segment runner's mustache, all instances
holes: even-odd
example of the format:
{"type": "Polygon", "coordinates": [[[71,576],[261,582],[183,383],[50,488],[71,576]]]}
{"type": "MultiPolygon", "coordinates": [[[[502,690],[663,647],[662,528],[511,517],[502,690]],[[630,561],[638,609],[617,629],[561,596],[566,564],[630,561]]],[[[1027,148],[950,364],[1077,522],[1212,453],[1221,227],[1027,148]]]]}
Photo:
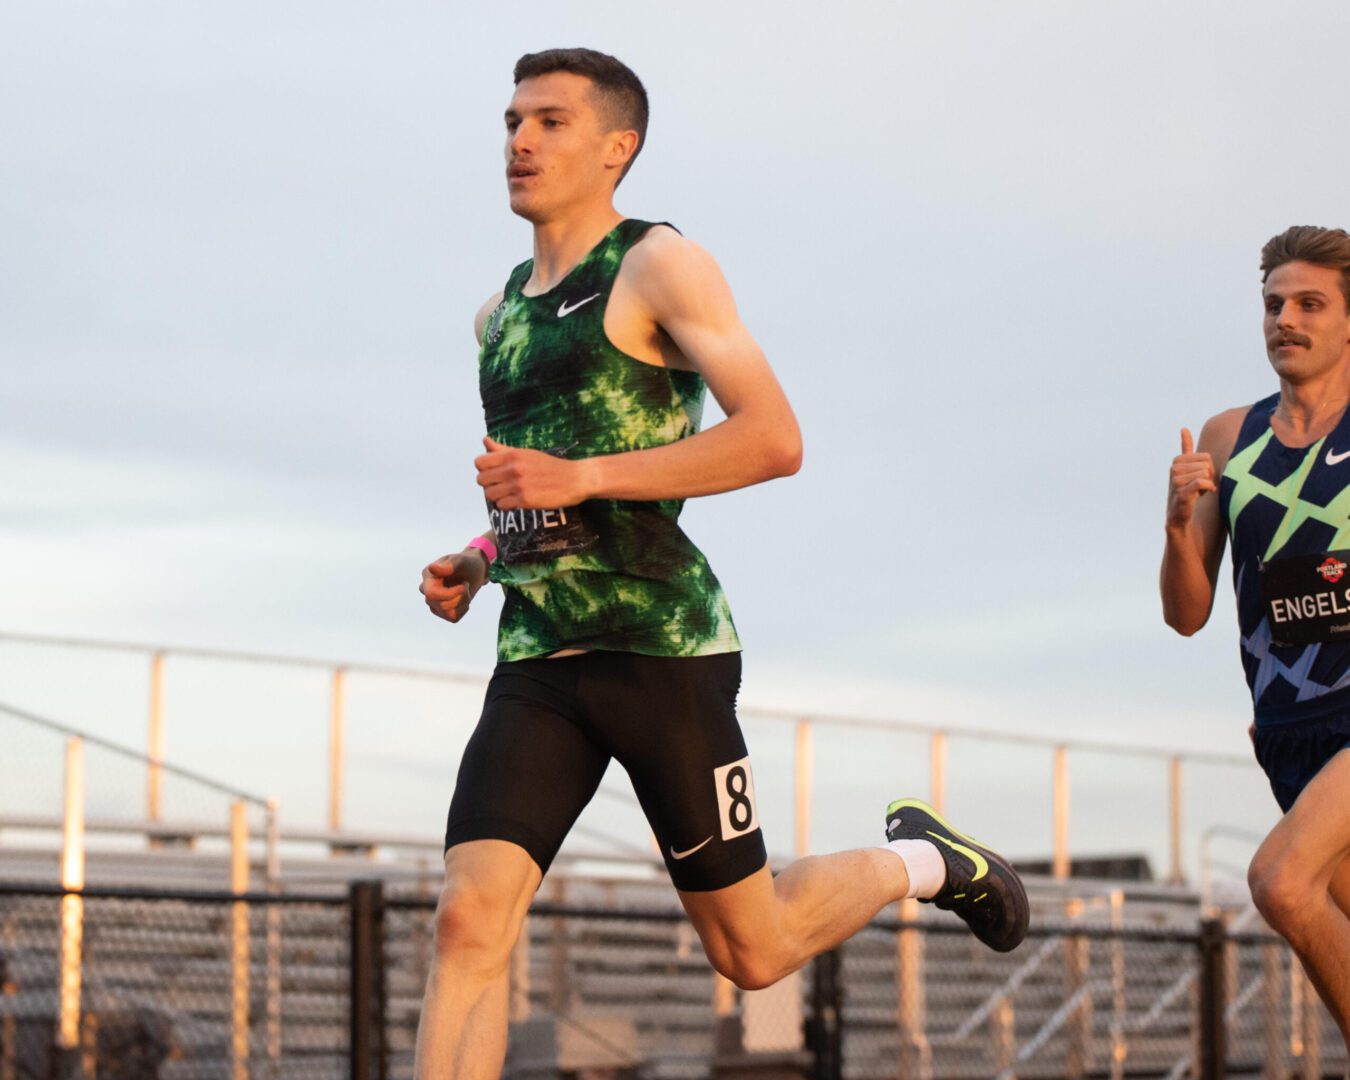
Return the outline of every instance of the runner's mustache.
{"type": "Polygon", "coordinates": [[[1292,344],[1307,347],[1311,347],[1311,339],[1303,335],[1292,333],[1281,333],[1271,336],[1268,340],[1268,344],[1272,348],[1287,344],[1292,344]]]}

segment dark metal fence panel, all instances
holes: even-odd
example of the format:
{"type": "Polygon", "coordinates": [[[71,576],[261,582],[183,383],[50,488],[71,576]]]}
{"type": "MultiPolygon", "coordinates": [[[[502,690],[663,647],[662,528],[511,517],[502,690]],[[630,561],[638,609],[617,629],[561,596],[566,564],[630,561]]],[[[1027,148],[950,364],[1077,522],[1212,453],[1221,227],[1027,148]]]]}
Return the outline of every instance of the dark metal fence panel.
{"type": "MultiPolygon", "coordinates": [[[[156,895],[150,890],[97,890],[79,897],[80,961],[73,1000],[78,1003],[78,1046],[67,1056],[66,1075],[96,1076],[101,1080],[163,1078],[346,1078],[349,1073],[347,945],[347,903],[342,897],[275,900],[259,894],[245,904],[220,893],[156,895]]],[[[64,916],[68,928],[73,909],[57,890],[9,889],[0,893],[0,1077],[19,1079],[54,1076],[58,1057],[56,1032],[62,1005],[60,973],[64,916]]]]}
{"type": "Polygon", "coordinates": [[[388,1080],[388,1063],[385,1042],[386,985],[385,981],[384,910],[383,885],[378,881],[359,881],[351,884],[349,892],[350,930],[350,977],[349,981],[351,1072],[351,1080],[388,1080]]]}
{"type": "MultiPolygon", "coordinates": [[[[714,976],[683,913],[536,903],[510,962],[511,1043],[506,1080],[592,1074],[639,1080],[710,1080],[777,1072],[817,1080],[982,1080],[1019,1077],[1341,1076],[1347,1067],[1344,1044],[1285,944],[1269,934],[1231,934],[1217,920],[1194,930],[1163,930],[1071,919],[1038,919],[1022,948],[1004,957],[979,947],[960,923],[930,909],[918,922],[877,922],[779,988],[747,995],[714,976]]],[[[434,899],[385,896],[378,885],[360,883],[345,896],[249,895],[140,889],[90,889],[83,892],[78,1039],[62,1061],[53,1036],[61,1007],[62,889],[0,885],[0,1080],[62,1075],[175,1080],[264,1078],[410,1080],[421,999],[434,954],[434,899]]]]}
{"type": "Polygon", "coordinates": [[[1026,943],[1010,956],[996,956],[979,947],[955,921],[933,911],[916,923],[876,922],[842,946],[844,997],[844,1076],[851,1080],[920,1080],[1037,1077],[1181,1077],[1240,1075],[1271,1077],[1345,1075],[1347,1054],[1328,1013],[1314,998],[1297,990],[1299,968],[1285,944],[1271,934],[1227,935],[1221,921],[1196,932],[1037,919],[1026,943]]]}
{"type": "Polygon", "coordinates": [[[843,1080],[843,1017],[844,995],[842,983],[842,955],[838,949],[817,956],[811,965],[812,989],[812,1005],[806,1024],[806,1044],[814,1056],[813,1080],[843,1080]]]}
{"type": "Polygon", "coordinates": [[[1198,944],[1200,954],[1199,1003],[1198,1074],[1201,1080],[1225,1080],[1227,1069],[1225,1012],[1228,998],[1225,943],[1226,933],[1224,923],[1219,919],[1207,919],[1201,925],[1198,944]]]}
{"type": "Polygon", "coordinates": [[[383,907],[384,962],[383,967],[384,1024],[383,1037],[386,1067],[392,1080],[408,1080],[412,1077],[416,1037],[423,996],[433,960],[434,936],[434,901],[386,901],[383,907]]]}
{"type": "Polygon", "coordinates": [[[1229,1075],[1260,1076],[1264,1078],[1307,1077],[1344,1077],[1348,1066],[1344,1040],[1327,1010],[1322,1005],[1295,955],[1278,939],[1265,934],[1233,934],[1223,940],[1222,975],[1226,1005],[1224,1010],[1225,1054],[1229,1075]]]}

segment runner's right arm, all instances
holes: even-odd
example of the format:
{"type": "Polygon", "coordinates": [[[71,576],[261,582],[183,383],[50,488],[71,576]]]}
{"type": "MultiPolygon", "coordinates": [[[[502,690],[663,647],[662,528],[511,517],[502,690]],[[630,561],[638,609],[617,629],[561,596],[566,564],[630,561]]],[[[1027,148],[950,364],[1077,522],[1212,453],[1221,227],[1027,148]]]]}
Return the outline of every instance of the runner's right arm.
{"type": "MultiPolygon", "coordinates": [[[[423,568],[420,591],[432,613],[452,623],[458,622],[465,615],[476,592],[486,583],[488,574],[487,556],[481,549],[466,547],[462,552],[443,556],[423,568]]],[[[503,292],[497,292],[476,313],[474,324],[475,337],[481,343],[483,329],[492,312],[502,300],[503,292]]],[[[490,529],[481,536],[496,546],[495,533],[490,529]]]]}
{"type": "Polygon", "coordinates": [[[1166,539],[1160,577],[1160,588],[1165,622],[1180,634],[1189,637],[1205,625],[1212,609],[1218,572],[1227,535],[1220,517],[1218,490],[1219,479],[1231,453],[1246,410],[1240,408],[1226,411],[1210,419],[1202,429],[1198,447],[1193,446],[1189,430],[1181,429],[1181,454],[1173,459],[1170,472],[1165,531],[1166,539]]]}

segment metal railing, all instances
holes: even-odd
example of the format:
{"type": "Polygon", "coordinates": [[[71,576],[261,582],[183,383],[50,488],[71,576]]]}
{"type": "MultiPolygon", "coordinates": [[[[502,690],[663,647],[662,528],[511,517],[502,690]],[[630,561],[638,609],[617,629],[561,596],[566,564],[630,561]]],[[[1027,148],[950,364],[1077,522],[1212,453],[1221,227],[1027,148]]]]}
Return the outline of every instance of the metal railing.
{"type": "MultiPolygon", "coordinates": [[[[965,727],[944,726],[912,720],[880,720],[853,716],[816,713],[801,715],[788,710],[742,705],[741,716],[794,726],[794,855],[810,854],[814,748],[816,732],[823,729],[927,735],[930,799],[939,810],[945,810],[949,743],[953,739],[1035,747],[1050,751],[1053,757],[1052,790],[1052,875],[1060,879],[1070,876],[1070,754],[1084,752],[1155,761],[1167,770],[1168,881],[1179,883],[1185,880],[1182,831],[1183,769],[1189,763],[1255,769],[1254,762],[1248,756],[1087,739],[1074,739],[965,727]]],[[[152,763],[146,782],[146,816],[152,823],[161,817],[161,761],[167,720],[163,692],[165,664],[173,657],[323,670],[330,673],[327,788],[327,820],[330,831],[342,832],[347,733],[346,681],[355,673],[467,686],[485,686],[485,676],[416,667],[243,651],[0,632],[0,643],[112,651],[144,655],[148,659],[149,705],[145,754],[152,763]]]]}
{"type": "MultiPolygon", "coordinates": [[[[770,1065],[823,1080],[866,1078],[1035,1075],[1048,1078],[1261,1075],[1271,1077],[1341,1075],[1347,1062],[1330,1023],[1285,944],[1268,933],[1235,933],[1217,918],[1179,929],[1041,921],[1032,926],[1027,960],[972,948],[967,928],[945,917],[880,919],[813,965],[785,994],[728,992],[689,943],[693,934],[679,909],[637,909],[596,902],[542,899],[533,904],[508,970],[512,1049],[506,1076],[556,1074],[570,1055],[569,1069],[674,1068],[689,1076],[745,1075],[770,1065]],[[1159,1002],[1157,987],[1178,983],[1186,975],[1189,991],[1159,1002]]],[[[0,884],[0,1075],[120,1076],[117,1058],[146,1043],[146,1053],[189,1070],[228,1062],[232,1079],[319,1074],[385,1080],[409,1077],[422,988],[434,956],[434,900],[391,894],[378,882],[355,882],[345,895],[20,885],[0,884]],[[48,1011],[62,972],[50,959],[58,949],[61,907],[73,899],[89,907],[92,945],[82,958],[84,1006],[72,1046],[56,1045],[48,1011]],[[284,958],[273,1042],[268,1009],[239,1009],[261,994],[260,968],[274,955],[284,958]],[[239,911],[254,941],[273,923],[282,929],[264,948],[239,957],[235,935],[239,911]],[[49,1071],[53,1050],[64,1059],[65,1072],[49,1071]]]]}
{"type": "MultiPolygon", "coordinates": [[[[277,887],[280,875],[277,814],[275,802],[54,720],[1,702],[0,716],[64,739],[63,813],[61,823],[60,884],[61,888],[56,1030],[56,1049],[61,1068],[69,1072],[82,1060],[81,1042],[87,1021],[82,1007],[86,941],[85,894],[86,744],[142,765],[162,776],[167,773],[230,799],[228,823],[230,887],[233,896],[242,896],[250,890],[248,806],[253,806],[264,814],[265,870],[268,889],[277,887]]],[[[249,931],[246,905],[241,901],[232,904],[230,938],[232,976],[231,1061],[238,1062],[247,1058],[248,1018],[249,931]]],[[[273,1058],[280,1057],[279,958],[272,947],[280,928],[269,921],[267,932],[268,945],[266,1007],[268,1049],[273,1058]]]]}

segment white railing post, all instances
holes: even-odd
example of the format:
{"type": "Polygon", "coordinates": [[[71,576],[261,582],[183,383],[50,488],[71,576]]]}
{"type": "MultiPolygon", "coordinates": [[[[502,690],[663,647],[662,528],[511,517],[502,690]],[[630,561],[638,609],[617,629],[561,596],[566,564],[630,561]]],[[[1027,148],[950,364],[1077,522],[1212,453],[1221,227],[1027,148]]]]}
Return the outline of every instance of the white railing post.
{"type": "Polygon", "coordinates": [[[947,733],[935,730],[930,737],[930,803],[941,815],[946,813],[947,739],[947,733]]]}
{"type": "MultiPolygon", "coordinates": [[[[1071,933],[1065,938],[1065,1002],[1080,1001],[1067,1019],[1064,1075],[1072,1080],[1083,1078],[1091,1067],[1092,997],[1083,992],[1089,982],[1090,968],[1090,940],[1081,934],[1071,933]]],[[[1066,920],[1076,925],[1084,914],[1085,906],[1083,899],[1075,897],[1068,900],[1065,909],[1066,920]]],[[[1001,1069],[1011,1068],[1011,1059],[1001,1063],[1001,1069]]]]}
{"type": "Polygon", "coordinates": [[[1069,789],[1068,750],[1066,746],[1058,745],[1054,752],[1053,785],[1053,876],[1058,879],[1067,879],[1072,871],[1068,847],[1069,807],[1070,798],[1069,789]]]}
{"type": "Polygon", "coordinates": [[[1182,849],[1182,762],[1181,756],[1175,756],[1170,759],[1169,768],[1169,813],[1171,860],[1170,882],[1174,884],[1182,884],[1184,880],[1182,849]]]}
{"type": "Polygon", "coordinates": [[[342,826],[342,793],[344,762],[345,719],[344,710],[344,696],[345,668],[337,667],[333,670],[331,687],[329,775],[329,828],[334,832],[340,831],[342,826]]]}
{"type": "Polygon", "coordinates": [[[796,725],[795,764],[795,853],[799,858],[810,854],[811,804],[813,769],[812,731],[810,721],[801,718],[796,725]]]}
{"type": "MultiPolygon", "coordinates": [[[[276,902],[267,904],[266,921],[266,1047],[270,1080],[280,1080],[280,1064],[282,1044],[282,973],[281,908],[276,902]]],[[[266,808],[266,880],[269,893],[281,892],[279,844],[280,839],[277,800],[269,797],[266,808]]]]}
{"type": "MultiPolygon", "coordinates": [[[[906,925],[898,932],[896,949],[899,1035],[900,1047],[900,1075],[918,1080],[930,1080],[932,1073],[932,1054],[926,1026],[925,961],[925,943],[922,931],[906,925]]],[[[917,922],[921,916],[918,900],[906,898],[897,904],[899,917],[903,923],[917,922]]]]}
{"type": "MultiPolygon", "coordinates": [[[[61,1053],[68,1057],[80,1052],[83,922],[83,901],[81,896],[68,894],[62,896],[61,911],[60,973],[58,1044],[61,1053]]],[[[68,890],[82,890],[85,883],[84,807],[85,803],[85,773],[82,738],[71,738],[66,742],[64,815],[62,858],[62,888],[68,890]]]]}
{"type": "MultiPolygon", "coordinates": [[[[231,1080],[247,1080],[249,1059],[249,924],[248,903],[241,901],[232,903],[231,936],[232,1007],[231,1014],[231,1080]]],[[[232,803],[230,819],[231,853],[231,892],[238,897],[247,894],[249,886],[249,875],[247,806],[241,799],[232,803]]]]}
{"type": "Polygon", "coordinates": [[[1016,1058],[1015,1010],[1011,996],[1006,995],[1001,998],[991,1017],[991,1029],[994,1035],[994,1050],[997,1070],[1000,1077],[1011,1075],[1016,1058]]]}
{"type": "Polygon", "coordinates": [[[1320,1080],[1324,1076],[1322,1065],[1322,1016],[1323,1006],[1300,962],[1299,973],[1303,988],[1302,1000],[1303,1012],[1304,1052],[1302,1064],[1302,1080],[1320,1080]]]}
{"type": "Polygon", "coordinates": [[[162,765],[164,754],[163,691],[164,651],[155,651],[151,658],[149,716],[147,753],[150,760],[147,769],[147,819],[152,822],[159,822],[162,810],[162,765]]]}
{"type": "Polygon", "coordinates": [[[1123,1080],[1125,1064],[1129,1049],[1125,1032],[1127,1019],[1127,976],[1125,946],[1120,934],[1124,924],[1124,894],[1122,889],[1114,889],[1110,894],[1111,927],[1116,934],[1112,939],[1111,950],[1112,984],[1111,1067],[1111,1080],[1123,1080]]]}

